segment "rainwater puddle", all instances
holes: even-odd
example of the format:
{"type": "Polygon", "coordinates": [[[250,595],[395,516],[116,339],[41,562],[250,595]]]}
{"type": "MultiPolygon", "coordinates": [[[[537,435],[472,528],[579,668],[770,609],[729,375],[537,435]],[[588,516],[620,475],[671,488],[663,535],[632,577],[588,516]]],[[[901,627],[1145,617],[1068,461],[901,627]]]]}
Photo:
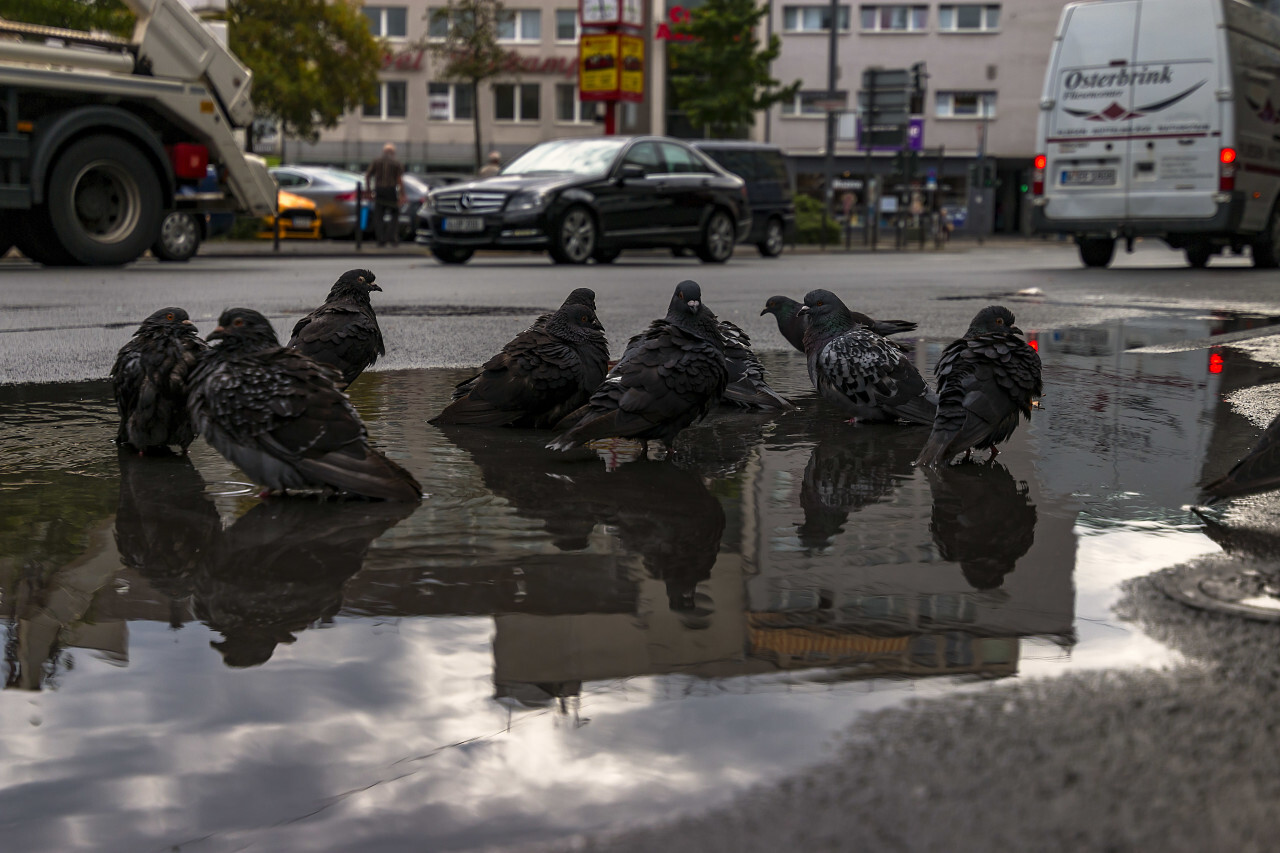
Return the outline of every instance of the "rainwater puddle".
{"type": "MultiPolygon", "coordinates": [[[[1164,318],[1034,334],[1045,362],[1046,399],[993,467],[970,465],[930,474],[911,468],[926,429],[847,425],[812,394],[799,353],[765,353],[775,386],[802,407],[785,417],[721,412],[686,433],[674,463],[632,461],[611,474],[593,453],[551,454],[544,434],[428,427],[464,371],[442,370],[366,374],[351,391],[377,442],[418,475],[430,497],[419,507],[257,500],[242,475],[198,440],[189,461],[117,455],[110,389],[105,383],[0,388],[0,588],[6,687],[0,695],[0,827],[11,850],[464,850],[543,841],[697,809],[820,760],[857,715],[920,697],[981,688],[1018,675],[1049,676],[1080,668],[1165,666],[1178,655],[1112,614],[1120,581],[1220,550],[1185,509],[1201,481],[1228,468],[1253,442],[1259,430],[1221,401],[1233,390],[1280,380],[1280,370],[1232,349],[1151,350],[1232,330],[1222,317],[1164,318]]],[[[916,360],[930,368],[946,341],[920,341],[916,360]]]]}

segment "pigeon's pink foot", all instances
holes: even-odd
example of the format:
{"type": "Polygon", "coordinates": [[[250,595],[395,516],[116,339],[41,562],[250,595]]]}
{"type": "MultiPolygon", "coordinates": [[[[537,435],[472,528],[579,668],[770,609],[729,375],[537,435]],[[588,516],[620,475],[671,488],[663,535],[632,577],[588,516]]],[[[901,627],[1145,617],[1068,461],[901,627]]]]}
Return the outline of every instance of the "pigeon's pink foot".
{"type": "Polygon", "coordinates": [[[857,417],[851,417],[845,421],[846,424],[851,425],[857,425],[859,421],[857,417]]]}

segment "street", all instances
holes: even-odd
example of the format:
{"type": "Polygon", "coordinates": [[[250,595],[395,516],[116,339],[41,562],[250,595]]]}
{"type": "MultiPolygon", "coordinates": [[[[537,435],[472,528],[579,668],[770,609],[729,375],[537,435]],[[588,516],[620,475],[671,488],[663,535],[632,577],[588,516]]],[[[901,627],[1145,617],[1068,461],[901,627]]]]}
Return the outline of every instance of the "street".
{"type": "Polygon", "coordinates": [[[656,253],[625,254],[612,266],[557,267],[541,256],[487,256],[446,268],[413,248],[357,254],[339,243],[273,257],[260,246],[213,245],[186,265],[141,261],[120,269],[42,269],[14,256],[1,261],[0,480],[11,523],[0,539],[0,614],[5,618],[7,691],[0,692],[0,754],[15,756],[12,781],[0,783],[0,811],[22,850],[91,849],[75,839],[82,824],[111,849],[682,851],[875,850],[1265,850],[1273,847],[1280,750],[1273,609],[1280,496],[1272,493],[1193,515],[1198,485],[1240,459],[1280,407],[1280,276],[1231,257],[1192,271],[1181,254],[1148,242],[1107,269],[1083,269],[1073,244],[1040,239],[958,243],[941,252],[789,252],[771,261],[744,247],[723,267],[656,253]],[[284,338],[344,269],[370,268],[384,292],[372,294],[388,353],[350,392],[378,445],[420,477],[427,496],[420,506],[258,499],[242,474],[197,438],[188,461],[116,456],[107,371],[141,319],[164,305],[185,307],[203,335],[228,306],[259,308],[284,338]],[[457,381],[575,287],[593,287],[613,354],[665,308],[675,283],[697,279],[708,306],[749,332],[776,388],[799,408],[786,414],[719,411],[686,432],[671,462],[631,462],[610,473],[592,453],[551,454],[543,432],[428,427],[457,381]],[[1045,362],[1045,397],[994,463],[927,471],[912,466],[927,428],[848,423],[813,394],[804,364],[760,310],[768,297],[822,287],[874,318],[918,321],[913,360],[924,371],[986,304],[1007,305],[1045,362]],[[1263,616],[1201,611],[1169,596],[1189,577],[1209,592],[1261,578],[1245,602],[1263,616]]]}

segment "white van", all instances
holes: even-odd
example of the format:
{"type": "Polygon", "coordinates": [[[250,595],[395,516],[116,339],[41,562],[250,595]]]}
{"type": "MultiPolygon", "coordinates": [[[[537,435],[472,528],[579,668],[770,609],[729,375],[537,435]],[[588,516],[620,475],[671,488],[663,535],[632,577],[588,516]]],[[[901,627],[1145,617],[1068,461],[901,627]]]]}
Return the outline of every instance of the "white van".
{"type": "Polygon", "coordinates": [[[1255,267],[1280,267],[1280,17],[1277,0],[1097,0],[1067,4],[1063,11],[1047,71],[1040,108],[1033,187],[1035,229],[1074,235],[1084,265],[1102,268],[1111,262],[1117,238],[1124,238],[1130,252],[1135,236],[1156,236],[1185,251],[1189,265],[1201,268],[1226,247],[1239,254],[1249,246],[1255,267]]]}

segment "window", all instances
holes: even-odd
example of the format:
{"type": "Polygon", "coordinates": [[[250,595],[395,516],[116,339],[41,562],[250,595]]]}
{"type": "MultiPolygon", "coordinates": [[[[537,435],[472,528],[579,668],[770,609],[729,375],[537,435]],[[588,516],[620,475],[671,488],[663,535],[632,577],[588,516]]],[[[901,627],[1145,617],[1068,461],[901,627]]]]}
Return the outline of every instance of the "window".
{"type": "Polygon", "coordinates": [[[644,170],[646,175],[664,173],[666,169],[656,143],[652,142],[641,142],[632,146],[624,159],[624,163],[630,165],[640,165],[644,170]]]}
{"type": "Polygon", "coordinates": [[[578,22],[578,9],[560,9],[555,11],[555,39],[560,42],[577,41],[579,37],[578,22]]]}
{"type": "Polygon", "coordinates": [[[860,29],[865,32],[920,32],[926,30],[928,17],[928,7],[924,5],[883,4],[879,5],[864,5],[860,7],[860,29]]]}
{"type": "MultiPolygon", "coordinates": [[[[830,30],[830,5],[818,6],[783,6],[783,32],[825,32],[830,30]]],[[[842,4],[839,8],[839,29],[846,31],[850,29],[850,7],[842,4]]]]}
{"type": "Polygon", "coordinates": [[[459,23],[459,13],[449,15],[444,7],[429,7],[427,11],[428,29],[428,38],[438,40],[445,39],[453,27],[459,23]]]}
{"type": "Polygon", "coordinates": [[[667,172],[675,174],[706,173],[710,170],[697,154],[680,145],[665,142],[660,145],[666,164],[667,172]]]}
{"type": "Polygon", "coordinates": [[[1000,5],[959,4],[957,5],[940,5],[938,11],[938,27],[941,32],[989,32],[998,30],[1001,10],[1000,5]]]}
{"type": "Polygon", "coordinates": [[[576,84],[562,83],[555,86],[556,106],[556,121],[564,123],[588,123],[594,121],[595,111],[595,102],[585,104],[579,100],[576,84]]]}
{"type": "Polygon", "coordinates": [[[946,118],[993,118],[996,114],[996,92],[938,91],[936,95],[936,116],[946,118]]]}
{"type": "Polygon", "coordinates": [[[540,10],[536,9],[507,10],[498,21],[497,34],[498,41],[536,42],[541,40],[540,25],[540,10]]]}
{"type": "Polygon", "coordinates": [[[493,84],[495,108],[494,118],[500,121],[536,121],[540,119],[540,83],[511,84],[493,84]]]}
{"type": "MultiPolygon", "coordinates": [[[[827,114],[821,103],[829,99],[827,90],[817,90],[815,91],[799,91],[794,100],[781,103],[781,111],[783,115],[792,116],[815,116],[822,117],[827,114]]],[[[847,103],[848,94],[844,91],[837,91],[834,99],[847,103]]]]}
{"type": "Polygon", "coordinates": [[[389,7],[365,6],[363,10],[368,22],[370,32],[374,37],[403,38],[407,37],[407,8],[402,6],[389,7]]]}
{"type": "Polygon", "coordinates": [[[428,116],[429,120],[450,121],[472,120],[474,116],[474,105],[471,86],[467,84],[459,84],[432,82],[428,84],[428,116]]]}
{"type": "Polygon", "coordinates": [[[404,119],[407,115],[407,83],[403,81],[386,81],[379,83],[375,100],[364,105],[363,114],[365,118],[382,120],[391,119],[404,119]]]}

